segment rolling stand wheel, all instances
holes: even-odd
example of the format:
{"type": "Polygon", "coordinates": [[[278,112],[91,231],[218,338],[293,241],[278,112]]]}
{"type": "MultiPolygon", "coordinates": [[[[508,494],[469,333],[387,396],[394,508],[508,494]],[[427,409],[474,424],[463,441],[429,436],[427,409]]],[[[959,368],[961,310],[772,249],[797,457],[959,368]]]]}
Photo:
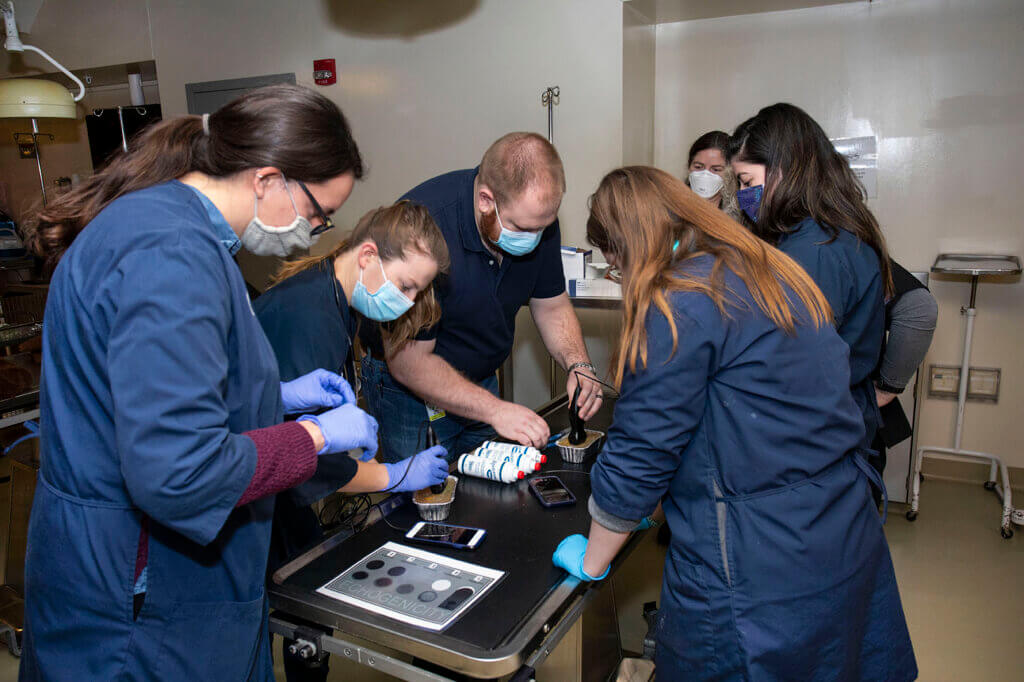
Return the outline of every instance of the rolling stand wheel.
{"type": "Polygon", "coordinates": [[[1013,538],[1014,532],[1011,528],[1007,526],[1003,526],[1001,529],[1001,534],[1004,539],[1008,539],[1013,538]]]}
{"type": "Polygon", "coordinates": [[[984,483],[984,485],[985,490],[992,491],[994,490],[996,486],[996,482],[994,481],[988,481],[984,483]]]}
{"type": "Polygon", "coordinates": [[[11,627],[4,625],[0,625],[0,641],[5,642],[10,653],[16,657],[20,657],[22,652],[21,648],[22,642],[22,634],[17,632],[11,627]]]}
{"type": "Polygon", "coordinates": [[[918,512],[914,511],[907,511],[905,515],[907,520],[911,522],[915,521],[916,520],[918,516],[918,512]]]}

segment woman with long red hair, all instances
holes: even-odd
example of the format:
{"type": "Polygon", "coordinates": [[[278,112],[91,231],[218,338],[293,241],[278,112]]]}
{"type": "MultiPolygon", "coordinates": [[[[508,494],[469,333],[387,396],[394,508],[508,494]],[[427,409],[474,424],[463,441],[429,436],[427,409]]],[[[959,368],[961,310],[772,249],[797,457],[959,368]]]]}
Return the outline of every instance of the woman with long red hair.
{"type": "Polygon", "coordinates": [[[554,562],[582,580],[601,579],[631,530],[661,502],[672,537],[664,572],[656,661],[659,679],[854,680],[910,681],[918,675],[887,545],[867,482],[874,473],[859,448],[866,427],[849,390],[848,349],[835,331],[828,302],[810,277],[794,261],[703,201],[676,178],[654,168],[630,167],[608,173],[592,198],[587,239],[622,270],[624,321],[612,372],[621,392],[605,447],[592,470],[591,534],[569,536],[556,548],[554,562]]]}

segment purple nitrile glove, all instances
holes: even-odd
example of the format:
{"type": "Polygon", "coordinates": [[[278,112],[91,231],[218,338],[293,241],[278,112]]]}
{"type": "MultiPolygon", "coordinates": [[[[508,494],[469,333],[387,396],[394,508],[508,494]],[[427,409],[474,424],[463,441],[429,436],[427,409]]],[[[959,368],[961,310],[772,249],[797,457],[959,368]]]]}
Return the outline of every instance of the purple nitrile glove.
{"type": "Polygon", "coordinates": [[[325,408],[334,408],[347,404],[354,404],[356,400],[352,388],[342,376],[324,369],[318,369],[292,381],[280,383],[285,415],[325,408]]]}
{"type": "Polygon", "coordinates": [[[317,454],[331,454],[357,449],[364,451],[359,457],[360,461],[368,461],[374,457],[378,446],[377,437],[378,425],[375,419],[354,404],[346,404],[315,416],[306,414],[297,421],[310,421],[318,426],[326,444],[317,454]]]}
{"type": "Polygon", "coordinates": [[[388,472],[388,491],[402,492],[419,490],[446,481],[449,471],[446,459],[447,451],[443,446],[434,446],[400,462],[383,464],[388,472]]]}

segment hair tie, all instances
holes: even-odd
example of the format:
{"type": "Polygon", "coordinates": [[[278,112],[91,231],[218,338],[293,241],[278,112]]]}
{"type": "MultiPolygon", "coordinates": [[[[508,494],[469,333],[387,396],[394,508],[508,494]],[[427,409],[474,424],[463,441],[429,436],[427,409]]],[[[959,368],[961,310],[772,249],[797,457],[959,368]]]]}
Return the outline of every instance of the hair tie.
{"type": "Polygon", "coordinates": [[[201,119],[202,117],[202,128],[204,136],[210,136],[210,131],[209,125],[210,113],[203,113],[201,119]]]}

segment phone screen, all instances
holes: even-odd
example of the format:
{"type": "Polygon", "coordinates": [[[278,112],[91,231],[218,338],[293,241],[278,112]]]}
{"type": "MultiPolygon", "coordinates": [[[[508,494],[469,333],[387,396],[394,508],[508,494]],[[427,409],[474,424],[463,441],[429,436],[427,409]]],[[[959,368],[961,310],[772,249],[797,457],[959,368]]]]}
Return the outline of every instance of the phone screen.
{"type": "Polygon", "coordinates": [[[562,484],[557,478],[551,477],[544,477],[533,479],[532,484],[535,489],[543,498],[546,502],[551,503],[567,502],[573,500],[573,496],[562,484]]]}
{"type": "Polygon", "coordinates": [[[479,529],[453,526],[442,524],[428,523],[421,527],[414,537],[418,539],[452,543],[454,544],[467,545],[479,529]]]}

